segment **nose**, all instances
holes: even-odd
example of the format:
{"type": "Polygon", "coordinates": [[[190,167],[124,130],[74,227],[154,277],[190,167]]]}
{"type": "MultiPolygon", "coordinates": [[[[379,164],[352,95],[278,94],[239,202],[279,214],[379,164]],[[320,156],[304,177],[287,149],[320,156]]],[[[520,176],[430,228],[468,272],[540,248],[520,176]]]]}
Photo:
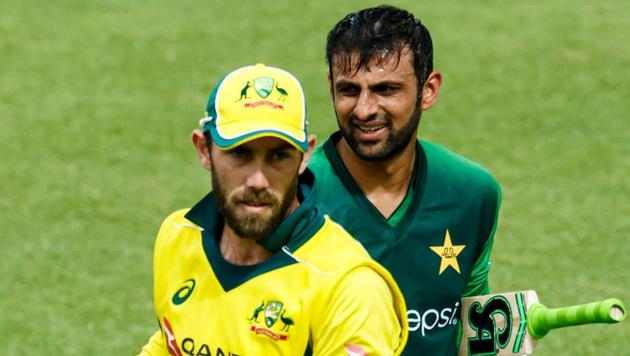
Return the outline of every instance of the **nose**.
{"type": "Polygon", "coordinates": [[[263,168],[264,168],[262,164],[258,163],[259,164],[254,164],[248,175],[246,179],[246,185],[248,188],[252,188],[256,190],[265,189],[270,188],[270,183],[268,178],[263,168]]]}
{"type": "Polygon", "coordinates": [[[356,118],[360,120],[366,120],[377,114],[378,110],[378,105],[377,100],[373,94],[368,90],[362,90],[358,98],[355,106],[353,112],[356,118]]]}

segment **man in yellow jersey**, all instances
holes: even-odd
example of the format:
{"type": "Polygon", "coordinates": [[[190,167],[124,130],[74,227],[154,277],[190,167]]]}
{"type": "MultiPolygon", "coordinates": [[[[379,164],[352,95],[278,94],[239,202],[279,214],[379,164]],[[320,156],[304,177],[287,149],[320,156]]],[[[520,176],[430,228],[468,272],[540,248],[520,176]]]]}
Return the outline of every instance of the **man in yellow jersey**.
{"type": "Polygon", "coordinates": [[[388,272],[370,258],[361,245],[315,206],[314,175],[305,167],[315,145],[315,137],[307,135],[304,93],[295,76],[283,70],[259,64],[237,69],[223,78],[212,91],[207,106],[207,117],[200,121],[200,128],[192,132],[192,140],[203,167],[210,172],[213,190],[190,209],[176,211],[165,219],[158,233],[154,254],[154,304],[160,328],[143,348],[140,355],[384,355],[399,354],[406,343],[407,334],[405,304],[399,289],[388,272]]]}

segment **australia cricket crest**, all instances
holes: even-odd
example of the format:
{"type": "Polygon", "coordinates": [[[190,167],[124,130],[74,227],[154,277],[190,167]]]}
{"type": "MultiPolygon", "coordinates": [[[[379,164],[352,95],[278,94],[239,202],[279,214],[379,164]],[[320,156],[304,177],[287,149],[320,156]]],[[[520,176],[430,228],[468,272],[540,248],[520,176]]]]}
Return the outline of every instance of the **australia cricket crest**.
{"type": "Polygon", "coordinates": [[[270,328],[275,324],[283,308],[283,303],[278,301],[268,301],[265,309],[264,320],[266,325],[270,328]]]}
{"type": "Polygon", "coordinates": [[[261,77],[254,79],[253,84],[254,82],[254,88],[256,92],[260,97],[264,99],[268,97],[272,92],[274,87],[274,81],[272,78],[266,77],[261,77]]]}
{"type": "Polygon", "coordinates": [[[272,300],[270,301],[262,301],[262,303],[254,309],[251,315],[248,319],[251,322],[250,331],[257,335],[263,335],[275,341],[287,339],[290,328],[295,324],[292,318],[285,316],[286,310],[284,303],[276,300],[272,300]],[[262,316],[262,320],[259,322],[259,316],[262,316]],[[281,327],[277,322],[279,319],[281,323],[281,327]]]}

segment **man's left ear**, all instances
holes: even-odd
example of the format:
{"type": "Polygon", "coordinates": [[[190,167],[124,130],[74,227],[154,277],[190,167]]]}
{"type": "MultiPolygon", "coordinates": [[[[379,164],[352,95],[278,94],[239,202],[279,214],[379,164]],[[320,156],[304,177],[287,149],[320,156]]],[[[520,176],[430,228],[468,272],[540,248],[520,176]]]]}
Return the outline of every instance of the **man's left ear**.
{"type": "Polygon", "coordinates": [[[422,91],[421,102],[420,107],[422,111],[430,109],[437,101],[438,96],[439,92],[442,82],[442,77],[439,72],[433,71],[429,75],[423,86],[422,91]]]}
{"type": "Polygon", "coordinates": [[[302,174],[305,170],[306,168],[311,155],[315,148],[316,144],[316,136],[312,134],[310,135],[309,135],[307,139],[309,147],[307,151],[303,154],[302,160],[300,164],[299,170],[299,174],[302,174]]]}

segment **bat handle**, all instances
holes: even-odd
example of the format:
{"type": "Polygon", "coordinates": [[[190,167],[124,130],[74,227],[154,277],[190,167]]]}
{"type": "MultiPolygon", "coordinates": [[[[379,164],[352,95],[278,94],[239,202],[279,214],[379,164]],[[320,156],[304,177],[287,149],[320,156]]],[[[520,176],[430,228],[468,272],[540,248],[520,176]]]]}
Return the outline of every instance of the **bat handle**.
{"type": "Polygon", "coordinates": [[[610,298],[602,301],[579,305],[559,308],[554,308],[550,309],[539,303],[535,303],[531,305],[527,314],[528,322],[528,330],[534,339],[539,339],[545,336],[550,330],[570,326],[594,323],[616,323],[624,320],[626,316],[626,312],[624,304],[619,300],[614,298],[610,298]]]}

